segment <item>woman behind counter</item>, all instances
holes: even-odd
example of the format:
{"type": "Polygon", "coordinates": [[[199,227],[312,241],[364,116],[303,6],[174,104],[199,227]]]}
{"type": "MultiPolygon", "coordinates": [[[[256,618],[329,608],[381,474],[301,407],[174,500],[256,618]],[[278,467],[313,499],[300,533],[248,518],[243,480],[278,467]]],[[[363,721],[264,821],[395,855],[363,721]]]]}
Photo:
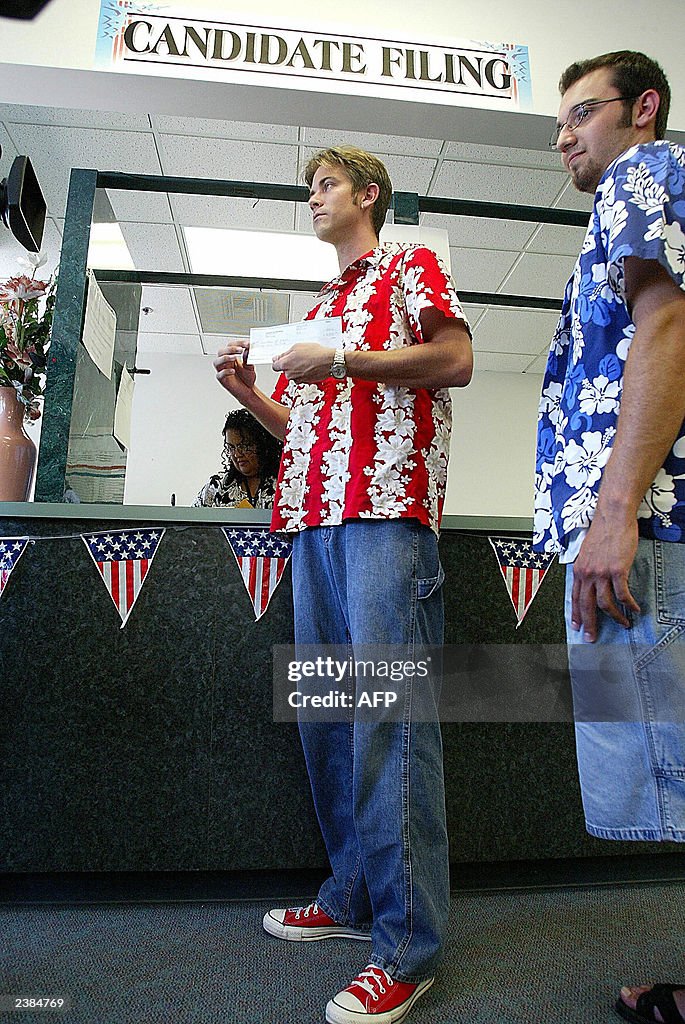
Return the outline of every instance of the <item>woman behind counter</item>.
{"type": "Polygon", "coordinates": [[[222,456],[223,471],[210,477],[199,493],[194,506],[269,509],[273,507],[275,485],[281,457],[282,445],[244,409],[229,412],[223,428],[224,446],[222,456]]]}

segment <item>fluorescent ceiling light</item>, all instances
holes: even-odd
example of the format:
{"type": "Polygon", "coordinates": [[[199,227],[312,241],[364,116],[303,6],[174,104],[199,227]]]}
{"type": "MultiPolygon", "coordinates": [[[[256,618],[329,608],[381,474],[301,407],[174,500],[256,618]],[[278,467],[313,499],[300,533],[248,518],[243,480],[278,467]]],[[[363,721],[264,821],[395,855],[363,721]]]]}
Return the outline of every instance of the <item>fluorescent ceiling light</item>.
{"type": "MultiPolygon", "coordinates": [[[[192,273],[237,277],[268,278],[314,281],[329,281],[340,273],[334,247],[310,235],[293,232],[257,232],[248,230],[183,227],[192,273]]],[[[407,225],[386,225],[382,232],[382,241],[401,241],[425,245],[437,252],[450,270],[450,254],[447,230],[407,225]]]]}
{"type": "Polygon", "coordinates": [[[335,250],[331,245],[320,241],[314,236],[283,232],[260,232],[230,229],[183,227],[192,273],[228,276],[291,279],[310,281],[330,280],[339,273],[335,250]]]}
{"type": "Polygon", "coordinates": [[[134,270],[135,266],[118,223],[95,223],[91,226],[87,266],[94,269],[127,270],[134,270]]]}

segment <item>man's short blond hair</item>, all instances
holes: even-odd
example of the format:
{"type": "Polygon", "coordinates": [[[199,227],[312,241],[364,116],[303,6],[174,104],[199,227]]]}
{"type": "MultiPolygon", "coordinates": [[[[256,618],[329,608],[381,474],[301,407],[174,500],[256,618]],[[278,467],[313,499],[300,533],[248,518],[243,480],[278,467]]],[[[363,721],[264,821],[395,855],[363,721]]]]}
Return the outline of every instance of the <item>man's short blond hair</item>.
{"type": "Polygon", "coordinates": [[[372,208],[372,223],[377,236],[383,226],[392,195],[392,185],[386,167],[378,158],[367,152],[352,146],[341,145],[319,151],[310,158],[305,168],[304,177],[307,184],[311,187],[315,173],[322,166],[340,166],[345,170],[352,183],[353,192],[355,196],[370,184],[375,182],[379,187],[379,194],[372,208]]]}

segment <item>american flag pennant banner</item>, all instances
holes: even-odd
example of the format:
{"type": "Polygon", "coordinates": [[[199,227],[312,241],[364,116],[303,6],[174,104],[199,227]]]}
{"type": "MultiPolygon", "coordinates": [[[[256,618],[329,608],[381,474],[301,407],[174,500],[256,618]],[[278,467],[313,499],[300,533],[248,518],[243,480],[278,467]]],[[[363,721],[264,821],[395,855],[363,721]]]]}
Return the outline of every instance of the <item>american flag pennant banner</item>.
{"type": "Polygon", "coordinates": [[[245,585],[254,609],[256,622],[265,613],[271,598],[283,574],[292,550],[292,544],[286,537],[280,534],[270,533],[268,529],[256,528],[222,527],[224,533],[238,564],[245,585]]]}
{"type": "Polygon", "coordinates": [[[495,554],[517,617],[517,628],[520,626],[556,554],[535,552],[530,541],[508,538],[489,538],[495,554]]]}
{"type": "Polygon", "coordinates": [[[123,629],[139,594],[155,554],[165,532],[165,528],[142,528],[81,535],[83,540],[101,575],[110,596],[121,618],[121,628],[123,629]]]}
{"type": "Polygon", "coordinates": [[[11,574],[29,542],[29,538],[25,537],[0,537],[0,596],[1,596],[9,580],[11,574]]]}

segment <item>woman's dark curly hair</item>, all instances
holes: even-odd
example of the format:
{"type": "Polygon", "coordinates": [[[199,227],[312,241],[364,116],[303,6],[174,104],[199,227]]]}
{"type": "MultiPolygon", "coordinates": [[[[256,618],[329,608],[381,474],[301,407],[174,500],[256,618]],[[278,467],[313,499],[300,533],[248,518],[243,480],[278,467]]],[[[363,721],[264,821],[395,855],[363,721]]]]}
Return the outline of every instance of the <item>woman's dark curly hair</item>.
{"type": "MultiPolygon", "coordinates": [[[[226,443],[227,430],[232,430],[240,434],[243,441],[251,441],[255,445],[262,481],[271,477],[277,478],[282,451],[282,443],[271,434],[245,409],[233,410],[228,414],[222,432],[226,443]]],[[[229,483],[237,479],[241,479],[242,475],[233,463],[224,447],[222,455],[222,463],[228,478],[226,482],[229,483]]]]}

